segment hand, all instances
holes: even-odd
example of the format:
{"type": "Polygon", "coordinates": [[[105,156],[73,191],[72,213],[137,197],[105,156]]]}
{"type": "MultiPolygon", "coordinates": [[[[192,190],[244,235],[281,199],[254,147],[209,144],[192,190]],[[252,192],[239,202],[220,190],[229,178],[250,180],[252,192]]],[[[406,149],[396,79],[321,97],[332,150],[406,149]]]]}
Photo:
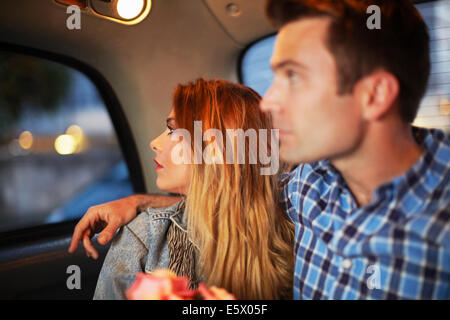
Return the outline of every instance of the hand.
{"type": "Polygon", "coordinates": [[[143,195],[138,194],[127,197],[103,204],[91,207],[88,210],[75,227],[70,246],[67,252],[72,253],[78,248],[79,243],[81,240],[88,256],[97,259],[98,253],[91,243],[91,238],[97,233],[101,232],[96,241],[101,245],[106,245],[113,237],[118,228],[126,224],[136,217],[138,211],[145,210],[146,207],[167,207],[183,199],[178,196],[170,196],[151,194],[143,195]]]}
{"type": "Polygon", "coordinates": [[[137,215],[137,205],[139,204],[137,196],[131,196],[124,198],[96,206],[90,207],[75,227],[70,246],[68,250],[69,253],[73,253],[78,247],[79,243],[81,240],[86,251],[87,256],[96,259],[98,258],[98,253],[91,243],[91,238],[97,233],[101,232],[97,239],[97,242],[102,245],[107,244],[113,237],[118,228],[130,222],[137,215]]]}

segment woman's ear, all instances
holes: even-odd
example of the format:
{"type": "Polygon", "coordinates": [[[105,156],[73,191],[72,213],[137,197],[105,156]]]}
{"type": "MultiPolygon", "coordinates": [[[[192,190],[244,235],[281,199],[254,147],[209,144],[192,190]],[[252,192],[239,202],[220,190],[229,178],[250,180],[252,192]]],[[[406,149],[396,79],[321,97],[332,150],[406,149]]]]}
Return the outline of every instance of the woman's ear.
{"type": "Polygon", "coordinates": [[[368,121],[376,121],[380,119],[395,108],[395,103],[397,100],[400,90],[398,79],[391,73],[380,69],[365,77],[356,84],[354,95],[358,101],[361,107],[361,113],[363,118],[368,121]]]}

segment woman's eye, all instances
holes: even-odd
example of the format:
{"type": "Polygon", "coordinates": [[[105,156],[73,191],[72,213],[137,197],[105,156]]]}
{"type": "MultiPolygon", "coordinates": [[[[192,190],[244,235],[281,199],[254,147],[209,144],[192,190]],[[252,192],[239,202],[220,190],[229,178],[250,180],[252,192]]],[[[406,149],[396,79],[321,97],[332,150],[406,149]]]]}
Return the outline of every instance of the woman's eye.
{"type": "Polygon", "coordinates": [[[168,127],[169,131],[168,135],[171,135],[174,131],[174,129],[170,127],[168,127]]]}

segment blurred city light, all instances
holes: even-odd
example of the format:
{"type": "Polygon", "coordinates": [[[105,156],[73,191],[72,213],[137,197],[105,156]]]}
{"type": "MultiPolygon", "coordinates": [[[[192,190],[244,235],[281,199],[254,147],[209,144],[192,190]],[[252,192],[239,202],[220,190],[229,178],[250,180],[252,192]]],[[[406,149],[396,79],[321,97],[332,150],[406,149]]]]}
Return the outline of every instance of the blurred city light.
{"type": "Polygon", "coordinates": [[[56,138],[54,146],[56,151],[60,154],[63,155],[73,154],[76,150],[77,145],[75,139],[72,135],[64,134],[59,136],[56,138]]]}
{"type": "Polygon", "coordinates": [[[21,133],[18,139],[19,144],[23,149],[27,150],[31,149],[31,148],[33,144],[33,136],[30,131],[25,131],[21,133]]]}
{"type": "Polygon", "coordinates": [[[87,149],[87,139],[81,127],[77,125],[72,125],[66,130],[66,134],[71,136],[74,138],[76,146],[75,147],[75,153],[79,153],[87,149]]]}

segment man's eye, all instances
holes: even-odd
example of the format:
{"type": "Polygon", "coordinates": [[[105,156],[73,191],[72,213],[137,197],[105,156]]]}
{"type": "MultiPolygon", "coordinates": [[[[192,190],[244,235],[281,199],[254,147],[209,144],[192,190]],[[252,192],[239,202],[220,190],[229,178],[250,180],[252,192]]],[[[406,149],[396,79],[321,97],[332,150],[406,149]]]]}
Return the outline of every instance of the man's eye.
{"type": "Polygon", "coordinates": [[[297,82],[299,78],[297,74],[294,72],[290,70],[287,70],[286,73],[286,75],[290,82],[297,82]]]}

